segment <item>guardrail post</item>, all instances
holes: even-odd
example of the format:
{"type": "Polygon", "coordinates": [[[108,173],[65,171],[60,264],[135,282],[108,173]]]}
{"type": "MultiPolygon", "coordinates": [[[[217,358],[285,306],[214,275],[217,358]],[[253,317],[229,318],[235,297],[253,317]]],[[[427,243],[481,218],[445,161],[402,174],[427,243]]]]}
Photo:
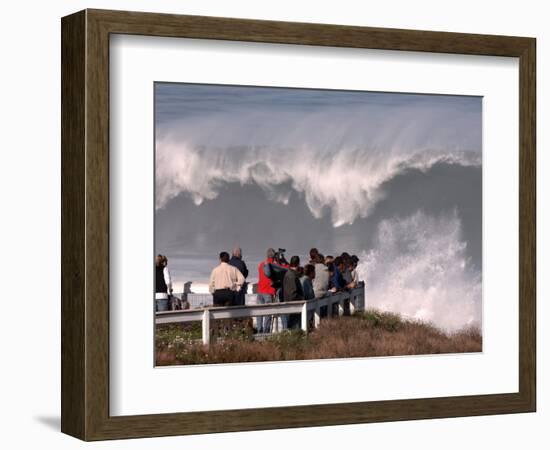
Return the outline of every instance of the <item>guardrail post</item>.
{"type": "Polygon", "coordinates": [[[314,313],[314,327],[317,328],[319,327],[320,323],[320,318],[321,308],[318,301],[316,301],[316,305],[314,313]]]}
{"type": "Polygon", "coordinates": [[[307,311],[307,302],[305,302],[302,307],[301,316],[301,327],[305,334],[306,332],[306,335],[308,330],[307,311]]]}
{"type": "MultiPolygon", "coordinates": [[[[342,295],[343,301],[344,315],[345,315],[346,310],[345,308],[347,302],[350,312],[351,310],[351,294],[347,292],[343,294],[342,295]]],[[[350,313],[351,315],[351,312],[350,313]]]]}
{"type": "Polygon", "coordinates": [[[364,284],[361,284],[351,292],[354,299],[354,307],[355,311],[364,311],[365,309],[365,288],[364,284]]]}
{"type": "Polygon", "coordinates": [[[203,313],[202,324],[202,341],[204,345],[208,345],[210,342],[210,311],[206,307],[203,313]]]}

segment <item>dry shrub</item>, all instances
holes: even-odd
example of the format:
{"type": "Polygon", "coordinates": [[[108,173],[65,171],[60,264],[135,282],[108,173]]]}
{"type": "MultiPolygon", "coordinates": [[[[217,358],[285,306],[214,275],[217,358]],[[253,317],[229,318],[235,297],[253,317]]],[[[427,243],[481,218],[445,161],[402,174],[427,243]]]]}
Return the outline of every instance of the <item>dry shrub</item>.
{"type": "Polygon", "coordinates": [[[306,335],[300,330],[286,331],[262,341],[254,341],[249,322],[239,322],[219,324],[213,333],[217,339],[207,347],[197,340],[196,330],[189,330],[176,326],[157,328],[156,357],[157,365],[251,362],[380,356],[414,355],[452,353],[478,352],[482,351],[482,336],[477,328],[468,328],[454,333],[448,334],[428,323],[403,319],[399,315],[371,310],[353,316],[328,319],[323,319],[319,328],[311,331],[306,335]],[[189,339],[192,334],[196,339],[189,339]]]}
{"type": "Polygon", "coordinates": [[[156,365],[160,366],[176,364],[176,356],[175,351],[174,351],[170,349],[165,349],[161,350],[157,350],[156,353],[156,365]]]}

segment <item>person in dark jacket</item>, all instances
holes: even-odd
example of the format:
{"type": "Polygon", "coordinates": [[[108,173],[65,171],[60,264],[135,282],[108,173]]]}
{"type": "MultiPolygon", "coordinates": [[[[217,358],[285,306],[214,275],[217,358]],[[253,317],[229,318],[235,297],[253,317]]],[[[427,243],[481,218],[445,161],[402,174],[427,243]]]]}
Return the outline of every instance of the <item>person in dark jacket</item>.
{"type": "MultiPolygon", "coordinates": [[[[345,269],[345,266],[342,257],[336,257],[332,265],[333,269],[331,279],[331,291],[333,292],[340,291],[344,290],[346,286],[346,282],[342,274],[345,269]]],[[[330,266],[329,271],[330,273],[330,266]]]]}
{"type": "MultiPolygon", "coordinates": [[[[300,260],[298,256],[291,256],[289,269],[285,274],[283,282],[283,298],[285,302],[289,301],[304,300],[304,295],[301,283],[297,273],[300,264],[300,260]]],[[[294,328],[300,324],[300,314],[292,314],[288,316],[288,328],[294,328]]],[[[285,320],[283,320],[283,328],[285,328],[284,324],[285,320]]]]}
{"type": "Polygon", "coordinates": [[[315,277],[315,266],[311,264],[306,264],[303,270],[303,274],[300,276],[300,280],[302,287],[303,291],[305,300],[309,300],[315,298],[315,295],[313,285],[313,281],[315,277]]]}
{"type": "MultiPolygon", "coordinates": [[[[248,271],[246,264],[242,259],[242,251],[240,247],[234,247],[232,252],[232,256],[230,260],[229,259],[229,264],[233,266],[239,270],[245,279],[247,278],[249,272],[248,271]]],[[[235,305],[245,305],[245,295],[247,291],[248,284],[249,283],[245,282],[237,293],[235,297],[235,305]]]]}
{"type": "Polygon", "coordinates": [[[155,260],[155,311],[168,311],[170,308],[170,296],[172,293],[172,284],[170,274],[167,267],[167,258],[163,255],[158,254],[155,260]]]}

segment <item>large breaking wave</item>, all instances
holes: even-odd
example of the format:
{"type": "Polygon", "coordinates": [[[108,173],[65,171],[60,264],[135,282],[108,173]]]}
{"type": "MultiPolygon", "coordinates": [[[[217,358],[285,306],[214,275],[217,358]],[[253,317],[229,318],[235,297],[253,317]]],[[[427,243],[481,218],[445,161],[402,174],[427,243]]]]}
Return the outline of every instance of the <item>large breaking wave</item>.
{"type": "Polygon", "coordinates": [[[245,147],[218,148],[194,146],[185,142],[175,142],[168,139],[157,142],[156,170],[157,176],[156,207],[161,208],[171,199],[184,192],[191,196],[197,206],[205,200],[216,198],[225,183],[257,184],[265,191],[269,199],[283,203],[287,203],[292,190],[303,194],[308,208],[315,217],[320,218],[328,209],[334,226],[352,223],[358,217],[367,217],[375,204],[385,196],[381,185],[409,169],[427,170],[438,163],[469,165],[480,165],[479,153],[464,151],[448,151],[426,150],[410,155],[369,151],[357,148],[319,149],[304,145],[299,148],[245,147]]]}
{"type": "Polygon", "coordinates": [[[190,195],[196,204],[216,197],[225,183],[257,184],[265,190],[270,199],[286,203],[292,190],[302,193],[312,214],[318,218],[328,209],[334,226],[351,223],[358,217],[367,217],[376,203],[383,198],[382,184],[409,169],[427,170],[435,164],[443,162],[465,165],[481,165],[480,138],[481,128],[476,115],[466,114],[458,108],[410,105],[392,109],[390,113],[379,106],[366,104],[358,106],[332,106],[313,112],[293,111],[264,108],[251,113],[244,106],[229,112],[215,112],[157,126],[156,140],[156,206],[161,209],[171,199],[182,193],[190,195]]]}

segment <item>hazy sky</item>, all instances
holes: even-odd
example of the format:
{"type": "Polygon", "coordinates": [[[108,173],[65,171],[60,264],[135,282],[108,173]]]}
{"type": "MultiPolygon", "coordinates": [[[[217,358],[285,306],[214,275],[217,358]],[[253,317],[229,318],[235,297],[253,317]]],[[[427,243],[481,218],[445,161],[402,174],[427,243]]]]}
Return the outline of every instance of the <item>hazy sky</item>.
{"type": "Polygon", "coordinates": [[[481,97],[404,94],[352,91],[320,90],[164,83],[155,83],[156,128],[159,137],[177,133],[180,128],[184,139],[193,138],[195,145],[214,146],[266,145],[279,147],[312,144],[335,149],[343,145],[367,146],[373,149],[391,146],[405,152],[416,152],[418,148],[443,147],[480,152],[481,134],[481,97]]]}
{"type": "MultiPolygon", "coordinates": [[[[242,246],[253,280],[258,277],[256,267],[268,247],[286,247],[288,256],[298,254],[304,258],[310,247],[317,247],[326,254],[336,254],[346,251],[360,255],[374,276],[383,264],[399,278],[413,271],[403,263],[424,260],[427,268],[441,267],[441,286],[450,284],[444,273],[451,274],[456,285],[451,298],[476,296],[481,270],[481,181],[482,99],[477,97],[186,84],[155,83],[156,154],[156,251],[167,255],[174,278],[178,281],[204,282],[217,261],[218,253],[235,245],[242,246]],[[465,271],[463,275],[457,274],[454,268],[461,266],[465,271]],[[433,237],[424,235],[429,228],[433,237]],[[378,255],[383,247],[385,258],[378,255]],[[406,233],[412,227],[418,231],[406,233]]],[[[429,289],[430,280],[426,279],[406,292],[419,291],[410,304],[419,303],[418,309],[424,309],[422,289],[429,289]]],[[[383,301],[384,294],[378,285],[372,288],[383,301]]],[[[438,274],[430,273],[425,275],[435,280],[438,274]]]]}
{"type": "Polygon", "coordinates": [[[175,120],[221,113],[229,113],[234,114],[238,112],[254,113],[272,111],[285,114],[297,112],[302,113],[318,112],[331,107],[362,108],[367,105],[375,107],[371,111],[378,110],[382,117],[405,107],[414,108],[419,111],[436,108],[440,111],[460,112],[476,126],[481,118],[480,97],[466,96],[434,95],[356,91],[278,88],[244,86],[216,85],[177,83],[155,83],[156,124],[161,126],[175,120]]]}

